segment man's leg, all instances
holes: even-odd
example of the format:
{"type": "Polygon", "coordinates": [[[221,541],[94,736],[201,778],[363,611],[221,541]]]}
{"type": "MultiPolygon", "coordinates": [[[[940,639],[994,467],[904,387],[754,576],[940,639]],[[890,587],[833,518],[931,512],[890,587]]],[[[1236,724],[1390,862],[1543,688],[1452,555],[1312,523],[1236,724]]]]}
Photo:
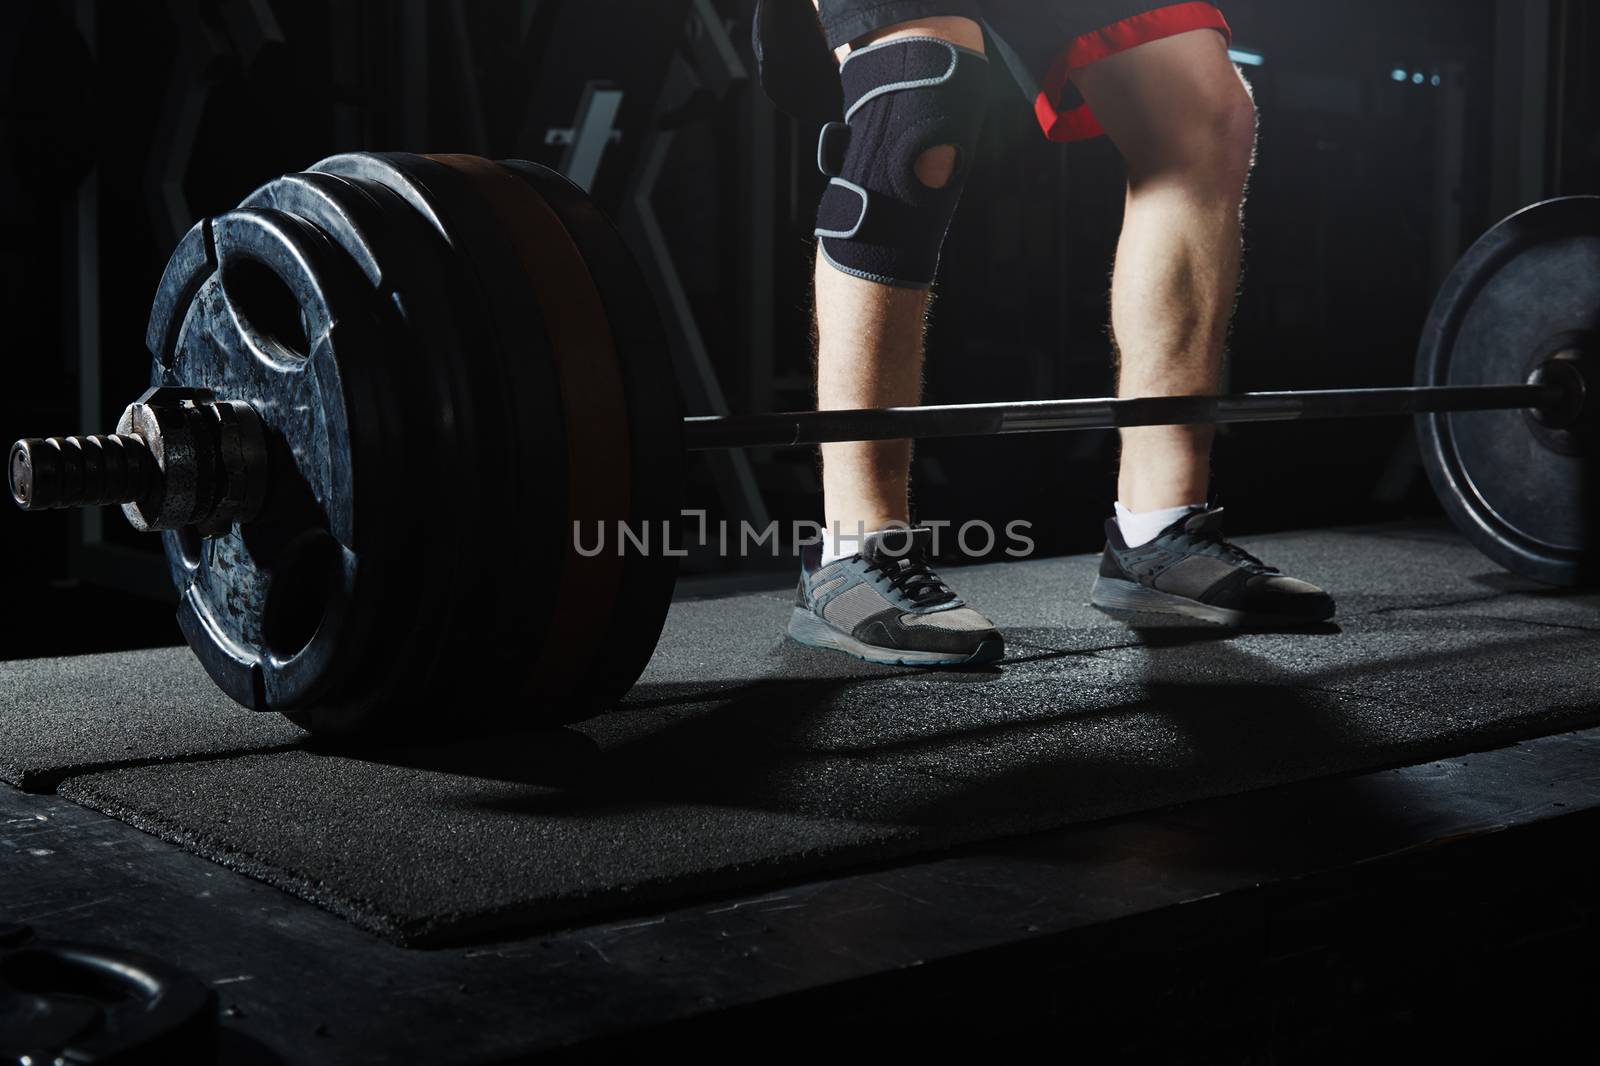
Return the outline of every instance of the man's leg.
{"type": "MultiPolygon", "coordinates": [[[[1123,396],[1214,394],[1220,388],[1222,352],[1237,285],[1241,253],[1240,211],[1254,147],[1255,113],[1248,89],[1227,57],[1224,39],[1213,30],[1199,30],[1143,44],[1086,67],[1073,76],[1083,97],[1126,159],[1129,181],[1126,212],[1112,285],[1112,326],[1120,357],[1118,392],[1123,396]]],[[[1284,575],[1222,538],[1219,510],[1188,509],[1207,500],[1212,429],[1206,425],[1123,429],[1118,518],[1107,524],[1107,545],[1090,602],[1112,613],[1151,614],[1231,625],[1309,624],[1333,616],[1332,598],[1314,585],[1284,575]]]]}
{"type": "MultiPolygon", "coordinates": [[[[920,400],[923,320],[945,228],[955,208],[981,122],[987,77],[981,30],[971,19],[942,15],[892,26],[839,50],[846,123],[827,127],[818,154],[831,181],[819,208],[815,282],[819,409],[912,405],[920,400]]],[[[1004,641],[989,620],[966,604],[933,572],[928,530],[884,530],[908,522],[909,441],[831,443],[823,447],[825,516],[831,535],[825,552],[806,552],[788,632],[796,641],[880,663],[925,666],[988,663],[1003,657],[1004,641]]]]}
{"type": "MultiPolygon", "coordinates": [[[[826,263],[819,249],[815,271],[815,306],[817,337],[817,394],[819,410],[915,405],[920,401],[924,320],[929,298],[927,289],[885,285],[847,274],[826,263]]],[[[825,525],[847,537],[837,550],[847,555],[859,547],[858,534],[909,520],[908,485],[911,441],[829,443],[822,446],[825,525]]],[[[955,17],[934,17],[888,27],[839,50],[841,62],[852,48],[906,37],[933,36],[981,53],[983,33],[976,21],[955,17]]],[[[935,145],[920,155],[915,166],[917,179],[930,188],[944,187],[958,164],[955,148],[935,145]]]]}
{"type": "MultiPolygon", "coordinates": [[[[1112,282],[1112,330],[1119,357],[1119,396],[1214,394],[1220,389],[1222,352],[1237,287],[1241,254],[1240,215],[1255,139],[1255,111],[1248,89],[1228,57],[1224,37],[1211,30],[1198,30],[1144,44],[1083,68],[1073,76],[1080,92],[1126,160],[1128,175],[1126,211],[1112,282]]],[[[1124,428],[1118,500],[1131,512],[1151,512],[1207,500],[1212,426],[1124,428]]]]}
{"type": "MultiPolygon", "coordinates": [[[[818,254],[815,277],[815,307],[817,338],[817,403],[820,410],[916,405],[920,399],[923,344],[923,319],[929,299],[927,291],[887,286],[846,275],[828,266],[818,254]]],[[[826,529],[840,532],[841,543],[828,545],[833,554],[849,554],[858,546],[861,533],[909,521],[908,479],[912,447],[910,440],[828,443],[821,446],[826,529]]]]}

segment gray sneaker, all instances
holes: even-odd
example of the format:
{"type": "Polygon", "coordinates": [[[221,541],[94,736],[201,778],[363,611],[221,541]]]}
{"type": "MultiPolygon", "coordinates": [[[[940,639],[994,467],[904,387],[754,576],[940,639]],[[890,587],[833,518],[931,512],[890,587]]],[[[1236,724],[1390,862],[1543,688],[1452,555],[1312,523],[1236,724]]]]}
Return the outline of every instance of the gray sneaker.
{"type": "Polygon", "coordinates": [[[1221,533],[1222,508],[1208,508],[1183,516],[1143,546],[1128,547],[1114,518],[1106,522],[1107,543],[1090,599],[1091,604],[1111,616],[1134,622],[1147,615],[1233,626],[1287,626],[1320,624],[1333,616],[1336,606],[1330,595],[1315,585],[1290,577],[1226,540],[1221,533]]]}
{"type": "Polygon", "coordinates": [[[926,560],[933,529],[923,528],[868,534],[859,553],[820,567],[821,545],[810,546],[804,551],[797,600],[788,629],[789,636],[805,645],[842,651],[869,662],[890,665],[947,666],[991,663],[1003,658],[1004,642],[992,623],[948,589],[926,560]]]}

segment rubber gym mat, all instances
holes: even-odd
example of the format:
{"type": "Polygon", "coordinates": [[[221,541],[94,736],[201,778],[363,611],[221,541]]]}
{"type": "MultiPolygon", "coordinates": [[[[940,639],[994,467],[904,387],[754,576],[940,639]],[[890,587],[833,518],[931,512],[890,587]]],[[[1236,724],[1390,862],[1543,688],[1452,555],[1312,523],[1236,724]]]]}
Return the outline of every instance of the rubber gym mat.
{"type": "Polygon", "coordinates": [[[0,662],[0,780],[33,791],[49,790],[71,772],[270,750],[299,740],[305,733],[278,715],[256,714],[235,704],[215,687],[186,646],[77,657],[0,662]]]}
{"type": "MultiPolygon", "coordinates": [[[[782,636],[790,594],[779,590],[676,603],[652,667],[619,710],[557,732],[463,743],[347,752],[310,741],[271,751],[71,774],[60,793],[319,903],[378,934],[412,945],[458,944],[832,870],[1310,777],[1431,760],[1600,722],[1600,595],[1555,592],[1503,574],[1449,533],[1383,529],[1244,538],[1274,564],[1330,587],[1341,601],[1337,624],[1302,634],[1185,629],[1131,630],[1084,605],[1096,560],[1085,556],[950,569],[947,578],[1007,631],[1008,659],[994,671],[943,673],[880,668],[794,645],[782,636]]],[[[162,707],[129,708],[154,720],[162,707]]],[[[82,666],[110,670],[114,656],[82,666]]]]}

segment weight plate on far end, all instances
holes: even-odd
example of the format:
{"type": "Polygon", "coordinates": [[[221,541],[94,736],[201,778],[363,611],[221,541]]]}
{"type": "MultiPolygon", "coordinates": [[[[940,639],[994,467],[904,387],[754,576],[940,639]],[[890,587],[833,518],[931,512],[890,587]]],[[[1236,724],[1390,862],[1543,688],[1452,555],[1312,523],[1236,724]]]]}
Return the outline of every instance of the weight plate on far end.
{"type": "MultiPolygon", "coordinates": [[[[1600,355],[1600,196],[1560,198],[1528,207],[1498,224],[1469,249],[1444,283],[1421,337],[1415,379],[1419,386],[1508,384],[1525,381],[1551,358],[1580,359],[1591,381],[1600,380],[1592,371],[1600,355]]],[[[1600,427],[1594,427],[1596,397],[1590,396],[1586,426],[1553,432],[1521,410],[1441,413],[1418,416],[1417,425],[1424,466],[1447,513],[1475,547],[1511,572],[1554,585],[1586,584],[1600,576],[1600,427]]]]}

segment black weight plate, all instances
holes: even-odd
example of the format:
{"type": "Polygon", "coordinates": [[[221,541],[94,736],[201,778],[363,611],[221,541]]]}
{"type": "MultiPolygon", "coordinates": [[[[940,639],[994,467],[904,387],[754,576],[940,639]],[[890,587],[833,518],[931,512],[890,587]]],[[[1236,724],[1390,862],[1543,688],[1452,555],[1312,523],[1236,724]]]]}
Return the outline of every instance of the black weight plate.
{"type": "MultiPolygon", "coordinates": [[[[1552,354],[1575,347],[1587,349],[1589,360],[1600,356],[1600,197],[1571,197],[1539,203],[1507,218],[1474,244],[1448,277],[1432,309],[1420,343],[1416,375],[1419,386],[1521,383],[1552,354]]],[[[1596,517],[1600,486],[1593,449],[1562,447],[1520,410],[1422,415],[1416,420],[1424,464],[1442,504],[1463,533],[1485,554],[1512,572],[1554,585],[1570,585],[1595,579],[1600,538],[1596,517]]]]}
{"type": "Polygon", "coordinates": [[[482,307],[453,303],[449,248],[409,205],[381,186],[328,174],[287,174],[256,191],[243,206],[276,209],[311,222],[354,262],[379,302],[393,309],[397,318],[390,346],[378,354],[371,371],[387,385],[387,408],[374,413],[387,428],[388,453],[379,469],[366,471],[359,500],[368,520],[384,526],[387,552],[371,560],[381,632],[360,653],[343,688],[288,714],[299,725],[320,733],[352,732],[381,726],[391,733],[419,725],[431,727],[437,692],[458,676],[441,664],[455,619],[473,608],[460,602],[459,564],[470,555],[477,531],[464,519],[465,501],[480,499],[481,481],[477,442],[465,428],[471,421],[472,388],[460,370],[486,342],[478,328],[482,307]],[[448,483],[457,507],[418,506],[417,487],[448,483]]]}
{"type": "Polygon", "coordinates": [[[474,156],[445,155],[429,157],[467,176],[499,222],[519,261],[518,301],[539,308],[557,377],[568,461],[567,529],[560,557],[549,560],[553,576],[545,585],[561,621],[532,656],[533,697],[545,701],[569,701],[586,709],[610,701],[588,689],[590,666],[611,638],[608,626],[620,601],[631,605],[637,590],[623,587],[624,557],[614,543],[632,511],[631,431],[619,360],[606,310],[580,250],[555,212],[538,191],[493,162],[474,156]],[[613,538],[609,550],[579,551],[575,530],[613,538]]]}
{"type": "Polygon", "coordinates": [[[665,331],[644,277],[617,229],[585,193],[558,173],[535,163],[508,159],[500,164],[535,189],[556,213],[580,251],[602,301],[621,370],[629,420],[632,479],[631,529],[649,531],[649,551],[627,551],[622,585],[628,593],[617,600],[607,630],[610,637],[590,669],[584,689],[602,706],[621,697],[640,676],[655,648],[669,607],[677,573],[677,557],[664,550],[667,528],[676,528],[683,500],[682,408],[665,331]]]}
{"type": "Polygon", "coordinates": [[[250,402],[263,417],[271,453],[271,480],[261,516],[203,541],[188,531],[165,534],[165,547],[180,599],[179,624],[207,671],[232,698],[257,709],[288,709],[307,704],[338,685],[352,647],[365,646],[372,615],[371,591],[362,572],[362,553],[382,545],[382,526],[355,524],[356,473],[384,452],[370,418],[358,419],[352,432],[351,411],[383,408],[358,357],[389,343],[376,321],[383,310],[363,301],[358,271],[321,233],[294,216],[274,211],[238,210],[204,222],[191,231],[167,265],[147,335],[155,341],[154,384],[212,389],[220,398],[250,402]]]}
{"type": "Polygon", "coordinates": [[[197,978],[165,963],[139,954],[81,944],[38,940],[10,951],[0,950],[0,1062],[145,1064],[213,1061],[217,1048],[216,996],[197,978]]]}
{"type": "MultiPolygon", "coordinates": [[[[490,207],[466,175],[424,156],[397,153],[337,155],[316,165],[312,170],[382,184],[406,202],[443,237],[485,301],[484,325],[490,341],[466,360],[474,378],[475,416],[468,430],[477,438],[483,459],[484,497],[469,515],[478,530],[479,543],[463,560],[476,569],[466,581],[483,607],[454,625],[457,643],[450,655],[462,672],[499,688],[520,677],[530,681],[524,691],[542,691],[527,669],[535,654],[565,622],[555,611],[550,579],[567,543],[567,458],[559,390],[540,307],[530,298],[515,251],[490,207]]],[[[494,701],[508,726],[568,720],[583,713],[560,699],[494,701]]]]}

